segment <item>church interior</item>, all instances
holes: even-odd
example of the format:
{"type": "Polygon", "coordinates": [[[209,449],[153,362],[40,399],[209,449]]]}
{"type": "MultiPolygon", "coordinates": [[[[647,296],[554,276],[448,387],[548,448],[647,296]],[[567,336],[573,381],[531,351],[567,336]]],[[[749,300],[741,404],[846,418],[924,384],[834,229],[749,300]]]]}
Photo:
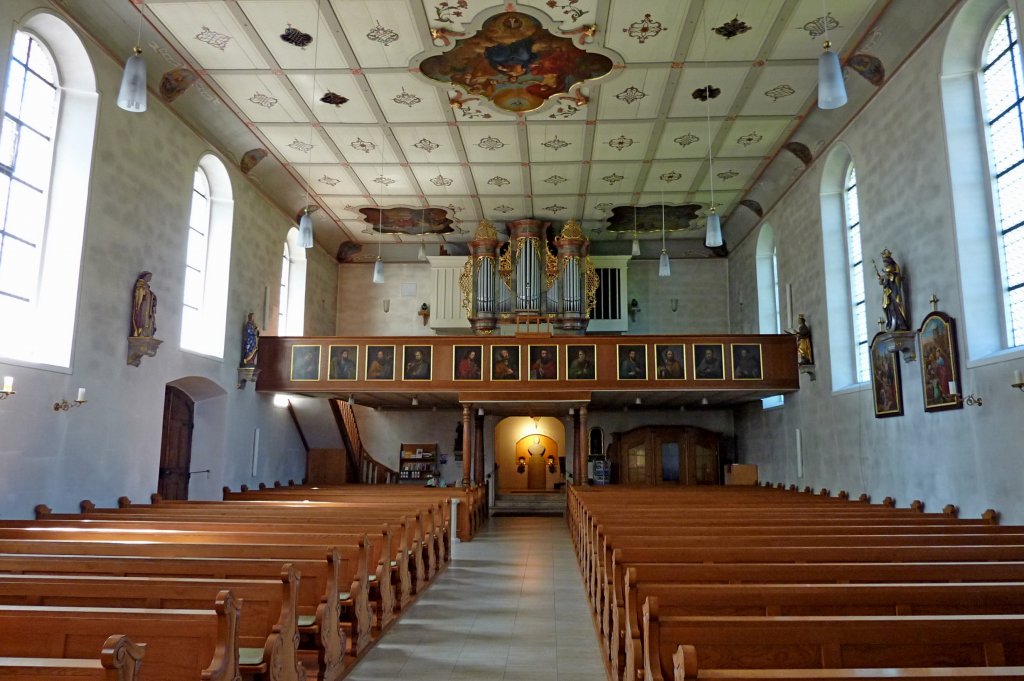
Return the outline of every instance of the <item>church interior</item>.
{"type": "MultiPolygon", "coordinates": [[[[296,649],[245,667],[244,676],[362,678],[475,679],[698,678],[687,625],[682,595],[652,582],[691,580],[643,572],[661,550],[688,564],[693,551],[779,550],[778,562],[920,562],[918,540],[949,561],[1017,561],[1024,504],[1024,214],[1024,63],[1019,41],[1022,0],[651,0],[639,6],[620,0],[7,0],[0,4],[2,123],[0,138],[0,593],[22,554],[65,522],[92,521],[97,542],[129,534],[163,504],[179,504],[159,531],[240,543],[259,526],[296,568],[235,576],[293,586],[296,649]],[[821,560],[731,531],[744,523],[789,533],[789,513],[804,513],[841,558],[821,560]],[[405,623],[450,607],[457,570],[481,609],[458,629],[419,637],[405,623]],[[332,604],[343,626],[325,627],[297,572],[332,604]],[[228,501],[243,509],[232,539],[210,538],[228,501]],[[897,530],[859,546],[852,525],[897,530]],[[503,607],[531,626],[506,630],[503,607]],[[490,633],[513,640],[495,647],[472,637],[490,633]],[[429,641],[438,659],[415,658],[429,641]]],[[[189,630],[206,649],[238,604],[218,599],[217,621],[139,622],[140,631],[189,630]]],[[[986,665],[1024,679],[1024,642],[1009,634],[986,665]]],[[[21,616],[0,596],[0,659],[51,656],[10,652],[21,616]]],[[[935,650],[894,662],[838,664],[826,644],[825,667],[942,667],[935,650]]],[[[1006,573],[906,581],[1024,582],[1009,566],[1006,573]]],[[[1020,617],[1019,585],[991,595],[1020,617]]],[[[110,545],[111,555],[170,561],[174,551],[132,554],[110,545]]],[[[115,658],[142,660],[143,650],[122,640],[115,658]]],[[[149,646],[153,677],[165,673],[159,647],[149,646]]],[[[278,559],[232,547],[234,560],[278,559]]],[[[877,624],[890,640],[914,636],[877,624]]],[[[949,654],[948,668],[978,666],[949,654]]],[[[768,615],[814,613],[768,606],[768,615]]]]}

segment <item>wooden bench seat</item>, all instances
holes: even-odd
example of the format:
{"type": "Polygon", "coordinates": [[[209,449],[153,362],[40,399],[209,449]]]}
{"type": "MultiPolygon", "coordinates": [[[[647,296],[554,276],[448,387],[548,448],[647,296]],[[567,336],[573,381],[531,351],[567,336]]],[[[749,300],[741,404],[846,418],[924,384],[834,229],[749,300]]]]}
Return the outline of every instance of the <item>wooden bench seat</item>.
{"type": "Polygon", "coordinates": [[[22,681],[52,681],[56,679],[76,681],[138,681],[145,652],[145,644],[135,644],[126,635],[111,635],[103,644],[98,658],[84,659],[70,658],[16,657],[0,657],[0,678],[10,678],[22,681]]]}
{"type": "Polygon", "coordinates": [[[238,659],[238,635],[239,605],[227,590],[218,594],[211,610],[60,607],[44,606],[0,606],[0,656],[9,657],[87,658],[108,642],[111,630],[125,633],[133,640],[146,645],[143,678],[149,681],[181,681],[189,679],[212,681],[234,681],[239,678],[238,659]]]}
{"type": "MultiPolygon", "coordinates": [[[[796,669],[742,670],[695,670],[688,672],[677,667],[675,671],[675,678],[684,681],[704,679],[711,681],[852,681],[895,679],[925,679],[929,681],[990,681],[1002,679],[1024,679],[1024,666],[1001,667],[969,667],[879,668],[802,670],[796,669]]],[[[680,655],[680,664],[686,664],[687,660],[680,655]]]]}

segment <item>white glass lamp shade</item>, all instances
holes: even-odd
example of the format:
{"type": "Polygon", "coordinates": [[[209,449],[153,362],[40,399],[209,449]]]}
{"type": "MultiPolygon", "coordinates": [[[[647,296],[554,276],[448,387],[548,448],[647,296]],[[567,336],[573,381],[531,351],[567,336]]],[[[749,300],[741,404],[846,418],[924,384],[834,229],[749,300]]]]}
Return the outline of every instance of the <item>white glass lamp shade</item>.
{"type": "Polygon", "coordinates": [[[662,249],[659,260],[659,264],[658,277],[669,277],[671,274],[669,257],[666,250],[662,249]]]}
{"type": "Polygon", "coordinates": [[[384,283],[384,263],[379,255],[375,262],[373,272],[373,276],[372,280],[374,284],[384,283]]]}
{"type": "Polygon", "coordinates": [[[639,239],[635,237],[632,241],[631,254],[634,258],[640,256],[641,251],[640,250],[640,244],[639,239]]]}
{"type": "Polygon", "coordinates": [[[705,241],[705,246],[709,248],[715,248],[723,245],[723,241],[720,218],[716,211],[712,208],[711,212],[707,216],[706,234],[705,241]]]}
{"type": "Polygon", "coordinates": [[[841,66],[837,55],[830,50],[830,45],[826,41],[824,50],[819,56],[818,99],[818,107],[827,110],[839,108],[846,104],[848,100],[841,66]]]}
{"type": "Polygon", "coordinates": [[[147,80],[145,63],[141,55],[141,48],[137,46],[133,49],[133,55],[126,61],[116,105],[122,109],[131,112],[145,112],[147,108],[147,80]]]}
{"type": "Polygon", "coordinates": [[[425,250],[425,246],[422,242],[419,246],[417,257],[419,261],[427,261],[427,255],[425,250]]]}
{"type": "Polygon", "coordinates": [[[313,247],[313,225],[312,220],[308,212],[304,210],[299,222],[299,247],[306,249],[313,247]]]}

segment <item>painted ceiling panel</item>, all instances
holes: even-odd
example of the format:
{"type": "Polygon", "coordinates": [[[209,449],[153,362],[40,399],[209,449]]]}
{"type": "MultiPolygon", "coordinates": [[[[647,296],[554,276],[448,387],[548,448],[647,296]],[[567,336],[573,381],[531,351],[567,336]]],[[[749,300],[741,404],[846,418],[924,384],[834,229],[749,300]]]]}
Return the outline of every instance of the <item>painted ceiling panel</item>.
{"type": "Polygon", "coordinates": [[[231,6],[226,3],[193,2],[153,3],[148,6],[197,64],[206,69],[269,69],[268,62],[231,10],[231,6]]]}
{"type": "Polygon", "coordinates": [[[471,165],[471,171],[474,178],[478,194],[482,196],[513,196],[525,194],[523,175],[523,169],[519,164],[499,165],[484,164],[471,165]]]}
{"type": "Polygon", "coordinates": [[[683,160],[661,160],[651,163],[646,182],[643,189],[645,193],[655,194],[666,197],[658,200],[673,201],[678,201],[680,195],[688,192],[695,179],[703,161],[683,160]]]}
{"type": "Polygon", "coordinates": [[[577,161],[583,160],[584,154],[584,135],[587,128],[582,124],[556,124],[532,123],[527,128],[529,143],[530,163],[577,161]]]}
{"type": "Polygon", "coordinates": [[[411,163],[457,163],[461,161],[453,136],[452,128],[444,125],[432,125],[430,126],[400,127],[393,128],[393,132],[406,159],[411,163]]]}
{"type": "Polygon", "coordinates": [[[561,221],[579,218],[579,207],[582,202],[578,196],[556,195],[558,196],[534,196],[532,200],[534,214],[537,218],[561,221]]]}
{"type": "Polygon", "coordinates": [[[646,157],[649,143],[653,130],[653,122],[632,122],[628,123],[612,122],[598,122],[595,128],[592,159],[597,160],[623,161],[642,160],[646,157]]]}
{"type": "Polygon", "coordinates": [[[746,0],[720,0],[705,5],[697,21],[693,39],[687,47],[686,63],[736,61],[750,63],[756,59],[783,5],[783,0],[760,0],[753,2],[746,0]],[[720,35],[716,29],[728,34],[733,31],[742,31],[731,37],[720,35]]]}
{"type": "Polygon", "coordinates": [[[505,124],[493,125],[480,125],[460,126],[459,130],[468,159],[472,163],[499,163],[519,160],[521,153],[519,149],[519,130],[517,126],[505,124]]]}
{"type": "Polygon", "coordinates": [[[378,203],[388,205],[388,197],[415,195],[419,193],[417,188],[403,167],[395,165],[386,165],[382,168],[375,166],[361,166],[352,166],[353,171],[378,203]]]}
{"type": "Polygon", "coordinates": [[[687,120],[669,121],[664,127],[660,140],[655,149],[655,158],[659,159],[706,158],[708,154],[708,143],[715,140],[722,125],[722,121],[713,119],[709,123],[708,119],[685,119],[687,120]]]}
{"type": "Polygon", "coordinates": [[[590,194],[586,197],[583,215],[586,219],[598,221],[602,222],[611,216],[611,209],[616,206],[625,205],[631,205],[633,201],[632,194],[620,193],[618,194],[598,195],[590,194]]]}
{"type": "Polygon", "coordinates": [[[596,21],[598,0],[520,0],[519,6],[530,6],[538,10],[555,23],[560,31],[569,32],[596,21]]]}
{"type": "Polygon", "coordinates": [[[832,44],[832,50],[841,53],[847,50],[849,41],[855,28],[868,17],[868,12],[873,4],[870,0],[846,0],[828,3],[827,8],[818,0],[800,0],[798,5],[775,47],[769,54],[769,59],[817,59],[825,39],[824,31],[827,24],[828,32],[828,39],[832,44]]]}
{"type": "Polygon", "coordinates": [[[669,113],[671,118],[703,118],[710,114],[713,117],[722,117],[728,114],[741,91],[741,87],[749,72],[749,66],[730,65],[726,66],[711,66],[697,64],[688,66],[683,69],[681,78],[677,86],[669,113]],[[710,84],[712,97],[709,101],[694,97],[695,94],[702,95],[710,84]],[[714,95],[714,89],[720,90],[720,94],[714,95]]]}
{"type": "Polygon", "coordinates": [[[408,68],[411,64],[412,58],[429,46],[429,36],[418,30],[411,9],[410,3],[406,0],[329,0],[336,14],[340,18],[343,30],[362,68],[397,67],[408,68]]]}
{"type": "Polygon", "coordinates": [[[685,19],[691,4],[690,0],[648,0],[641,4],[630,2],[617,2],[612,4],[606,31],[603,35],[605,45],[623,56],[629,63],[646,62],[675,62],[678,44],[683,31],[685,19]]]}
{"type": "Polygon", "coordinates": [[[312,190],[319,194],[358,197],[364,194],[364,189],[349,169],[339,165],[314,165],[295,163],[293,168],[303,179],[308,178],[312,190]]]}
{"type": "Polygon", "coordinates": [[[750,95],[740,112],[741,116],[772,116],[795,115],[803,110],[807,104],[809,98],[815,96],[817,84],[817,63],[811,63],[807,65],[795,66],[774,66],[770,64],[761,69],[750,95]]]}
{"type": "Polygon", "coordinates": [[[532,201],[522,196],[517,197],[481,197],[481,203],[485,219],[497,222],[502,222],[531,216],[532,201]]]}
{"type": "Polygon", "coordinates": [[[306,106],[312,104],[315,117],[322,123],[376,123],[376,115],[363,92],[361,79],[349,74],[335,73],[320,73],[314,78],[311,73],[291,72],[290,81],[306,106]],[[328,92],[338,95],[348,100],[341,104],[325,102],[324,98],[339,101],[328,97],[328,92]]]}
{"type": "Polygon", "coordinates": [[[409,73],[367,73],[366,77],[388,122],[407,122],[411,123],[434,122],[444,122],[447,105],[443,105],[441,98],[442,91],[409,73]]]}
{"type": "Polygon", "coordinates": [[[418,182],[422,193],[431,198],[431,203],[436,203],[438,196],[467,195],[472,193],[473,186],[470,174],[463,167],[456,165],[424,165],[412,165],[410,169],[418,182]]]}
{"type": "Polygon", "coordinates": [[[725,140],[718,149],[716,155],[720,157],[765,157],[771,154],[780,137],[792,123],[792,118],[746,117],[732,122],[726,135],[725,140]]]}
{"type": "Polygon", "coordinates": [[[367,203],[365,199],[359,198],[354,201],[352,197],[348,197],[325,195],[322,200],[323,205],[342,220],[356,220],[359,218],[358,207],[365,205],[367,203]]]}
{"type": "Polygon", "coordinates": [[[337,157],[321,135],[320,131],[315,130],[308,125],[274,125],[266,124],[258,127],[259,130],[275,148],[280,156],[290,163],[341,163],[342,160],[337,157]]]}
{"type": "MultiPolygon", "coordinates": [[[[589,180],[587,188],[587,194],[613,194],[617,195],[634,191],[641,173],[645,166],[639,162],[621,162],[617,163],[607,162],[594,162],[590,168],[589,180]]],[[[598,204],[606,199],[599,199],[598,204]]]]}
{"type": "Polygon", "coordinates": [[[532,192],[535,196],[544,195],[563,194],[569,192],[575,192],[579,190],[580,176],[583,166],[578,163],[575,164],[535,164],[531,165],[532,192]]]}
{"type": "MultiPolygon", "coordinates": [[[[716,192],[737,191],[749,185],[753,180],[762,161],[758,160],[734,159],[723,158],[715,160],[713,166],[714,174],[713,185],[716,192]]],[[[711,190],[711,174],[705,174],[699,186],[699,190],[711,190]]]]}
{"type": "Polygon", "coordinates": [[[337,69],[350,67],[335,40],[325,39],[332,34],[330,27],[318,11],[316,0],[240,0],[238,4],[266,47],[273,56],[279,66],[284,69],[320,69],[337,69]],[[312,40],[307,47],[296,44],[306,41],[300,34],[306,34],[312,40]],[[292,41],[285,40],[282,35],[289,37],[292,41]]]}
{"type": "Polygon", "coordinates": [[[355,126],[325,125],[323,129],[338,147],[348,163],[354,164],[366,164],[379,166],[383,163],[398,163],[403,161],[394,153],[391,142],[386,136],[386,131],[379,127],[355,126]]]}
{"type": "Polygon", "coordinates": [[[669,67],[624,69],[622,75],[613,82],[602,87],[599,105],[599,113],[602,119],[652,119],[657,117],[666,93],[666,83],[671,72],[669,67]]]}
{"type": "Polygon", "coordinates": [[[214,81],[240,109],[243,115],[250,121],[258,123],[272,122],[281,123],[298,123],[308,121],[305,109],[296,101],[294,93],[280,77],[268,74],[254,75],[223,72],[211,74],[214,81]]]}

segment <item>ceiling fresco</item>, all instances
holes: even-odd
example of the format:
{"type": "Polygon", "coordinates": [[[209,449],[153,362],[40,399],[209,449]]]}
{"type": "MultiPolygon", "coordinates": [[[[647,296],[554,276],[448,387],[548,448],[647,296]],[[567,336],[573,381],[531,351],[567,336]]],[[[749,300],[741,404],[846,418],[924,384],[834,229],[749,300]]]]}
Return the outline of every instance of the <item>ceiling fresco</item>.
{"type": "Polygon", "coordinates": [[[453,221],[448,217],[446,209],[430,208],[420,208],[398,207],[381,209],[368,207],[358,209],[363,215],[368,228],[364,233],[399,234],[419,236],[429,234],[448,234],[456,231],[452,226],[453,221]]]}
{"type": "Polygon", "coordinates": [[[706,223],[703,218],[703,206],[699,204],[684,204],[679,206],[658,204],[650,206],[616,206],[611,209],[611,216],[608,220],[606,230],[613,233],[632,236],[634,232],[639,235],[644,234],[661,234],[663,224],[666,233],[676,232],[692,229],[703,229],[706,223]]]}

